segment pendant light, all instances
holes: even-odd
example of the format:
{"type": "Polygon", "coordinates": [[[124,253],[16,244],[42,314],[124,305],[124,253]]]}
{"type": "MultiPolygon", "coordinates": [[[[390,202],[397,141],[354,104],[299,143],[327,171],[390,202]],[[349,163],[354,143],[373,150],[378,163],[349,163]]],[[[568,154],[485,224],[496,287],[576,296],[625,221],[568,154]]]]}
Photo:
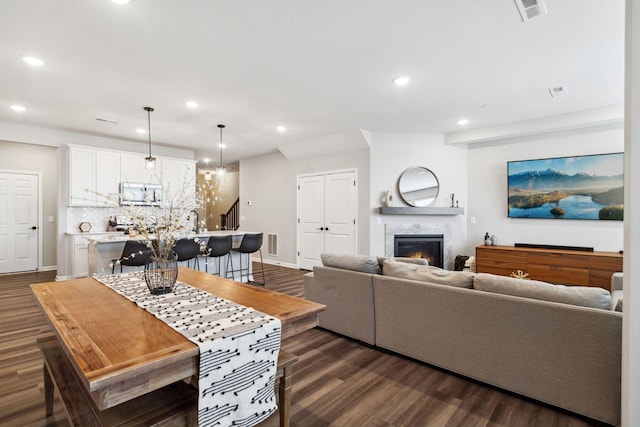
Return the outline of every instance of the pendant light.
{"type": "Polygon", "coordinates": [[[149,156],[145,158],[147,170],[151,170],[155,169],[156,159],[156,158],[152,156],[151,151],[151,135],[150,116],[150,112],[152,112],[155,110],[151,107],[144,107],[144,110],[147,111],[148,117],[148,136],[149,152],[149,156]]]}
{"type": "Polygon", "coordinates": [[[219,177],[222,177],[225,173],[225,168],[223,162],[222,152],[223,148],[222,136],[222,132],[226,125],[222,124],[218,124],[217,126],[220,130],[220,141],[219,145],[220,151],[220,161],[216,172],[219,177]]]}

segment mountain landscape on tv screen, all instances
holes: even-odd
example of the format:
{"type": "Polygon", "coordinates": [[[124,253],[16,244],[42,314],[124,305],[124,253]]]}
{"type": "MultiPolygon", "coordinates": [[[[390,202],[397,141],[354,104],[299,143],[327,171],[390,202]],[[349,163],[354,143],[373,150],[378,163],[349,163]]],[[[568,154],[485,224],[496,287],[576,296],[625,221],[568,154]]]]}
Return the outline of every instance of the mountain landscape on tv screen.
{"type": "Polygon", "coordinates": [[[553,168],[541,170],[527,170],[515,173],[508,173],[508,194],[509,218],[552,218],[575,219],[623,220],[623,174],[607,175],[600,175],[583,172],[569,173],[553,168]]]}

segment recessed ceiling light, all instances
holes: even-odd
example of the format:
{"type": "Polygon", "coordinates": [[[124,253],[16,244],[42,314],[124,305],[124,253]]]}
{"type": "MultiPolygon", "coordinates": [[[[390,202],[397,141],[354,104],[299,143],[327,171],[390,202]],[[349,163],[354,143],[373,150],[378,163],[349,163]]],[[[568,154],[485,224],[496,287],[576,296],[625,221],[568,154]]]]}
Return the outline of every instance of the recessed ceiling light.
{"type": "Polygon", "coordinates": [[[282,133],[285,132],[286,132],[287,128],[285,126],[279,125],[281,126],[277,126],[276,129],[277,131],[282,133]]]}
{"type": "Polygon", "coordinates": [[[146,134],[147,130],[146,132],[146,129],[139,128],[135,130],[137,131],[136,132],[139,134],[146,134]]]}
{"type": "Polygon", "coordinates": [[[469,120],[467,119],[461,119],[456,122],[459,126],[464,126],[468,124],[469,122],[469,120]]]}
{"type": "Polygon", "coordinates": [[[218,146],[220,148],[226,148],[226,144],[222,143],[219,143],[218,146]]]}
{"type": "Polygon", "coordinates": [[[26,108],[24,106],[18,105],[11,105],[10,108],[15,111],[18,112],[22,112],[26,111],[26,108]]]}
{"type": "Polygon", "coordinates": [[[110,0],[113,2],[117,4],[121,4],[122,5],[130,3],[131,0],[110,0]]]}
{"type": "Polygon", "coordinates": [[[189,108],[194,109],[198,107],[199,106],[197,102],[193,101],[188,101],[184,104],[189,108]]]}
{"type": "Polygon", "coordinates": [[[210,161],[210,159],[208,158],[203,158],[203,162],[206,164],[208,164],[210,161]]]}
{"type": "Polygon", "coordinates": [[[396,77],[393,81],[396,85],[401,86],[408,84],[410,80],[410,78],[405,76],[399,76],[401,77],[396,77]]]}
{"type": "Polygon", "coordinates": [[[35,66],[42,66],[44,65],[44,61],[38,58],[29,56],[23,56],[23,61],[30,65],[35,66]]]}

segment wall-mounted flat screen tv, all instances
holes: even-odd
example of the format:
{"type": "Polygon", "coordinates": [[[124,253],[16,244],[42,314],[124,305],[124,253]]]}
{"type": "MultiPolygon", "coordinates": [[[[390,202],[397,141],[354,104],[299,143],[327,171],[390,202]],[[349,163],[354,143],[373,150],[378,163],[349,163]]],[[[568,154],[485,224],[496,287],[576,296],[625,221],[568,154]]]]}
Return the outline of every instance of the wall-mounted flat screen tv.
{"type": "Polygon", "coordinates": [[[623,153],[604,154],[515,161],[509,161],[507,165],[508,173],[508,218],[586,219],[593,220],[623,220],[623,153]]]}

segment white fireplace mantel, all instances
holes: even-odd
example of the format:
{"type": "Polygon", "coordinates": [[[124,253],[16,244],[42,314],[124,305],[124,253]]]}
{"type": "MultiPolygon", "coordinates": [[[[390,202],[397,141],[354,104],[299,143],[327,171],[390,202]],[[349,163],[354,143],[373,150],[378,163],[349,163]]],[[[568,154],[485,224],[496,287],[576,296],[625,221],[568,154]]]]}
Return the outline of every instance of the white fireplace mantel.
{"type": "Polygon", "coordinates": [[[464,208],[460,207],[410,207],[406,206],[404,207],[379,207],[379,213],[383,215],[448,215],[446,216],[455,215],[464,215],[464,208]]]}

